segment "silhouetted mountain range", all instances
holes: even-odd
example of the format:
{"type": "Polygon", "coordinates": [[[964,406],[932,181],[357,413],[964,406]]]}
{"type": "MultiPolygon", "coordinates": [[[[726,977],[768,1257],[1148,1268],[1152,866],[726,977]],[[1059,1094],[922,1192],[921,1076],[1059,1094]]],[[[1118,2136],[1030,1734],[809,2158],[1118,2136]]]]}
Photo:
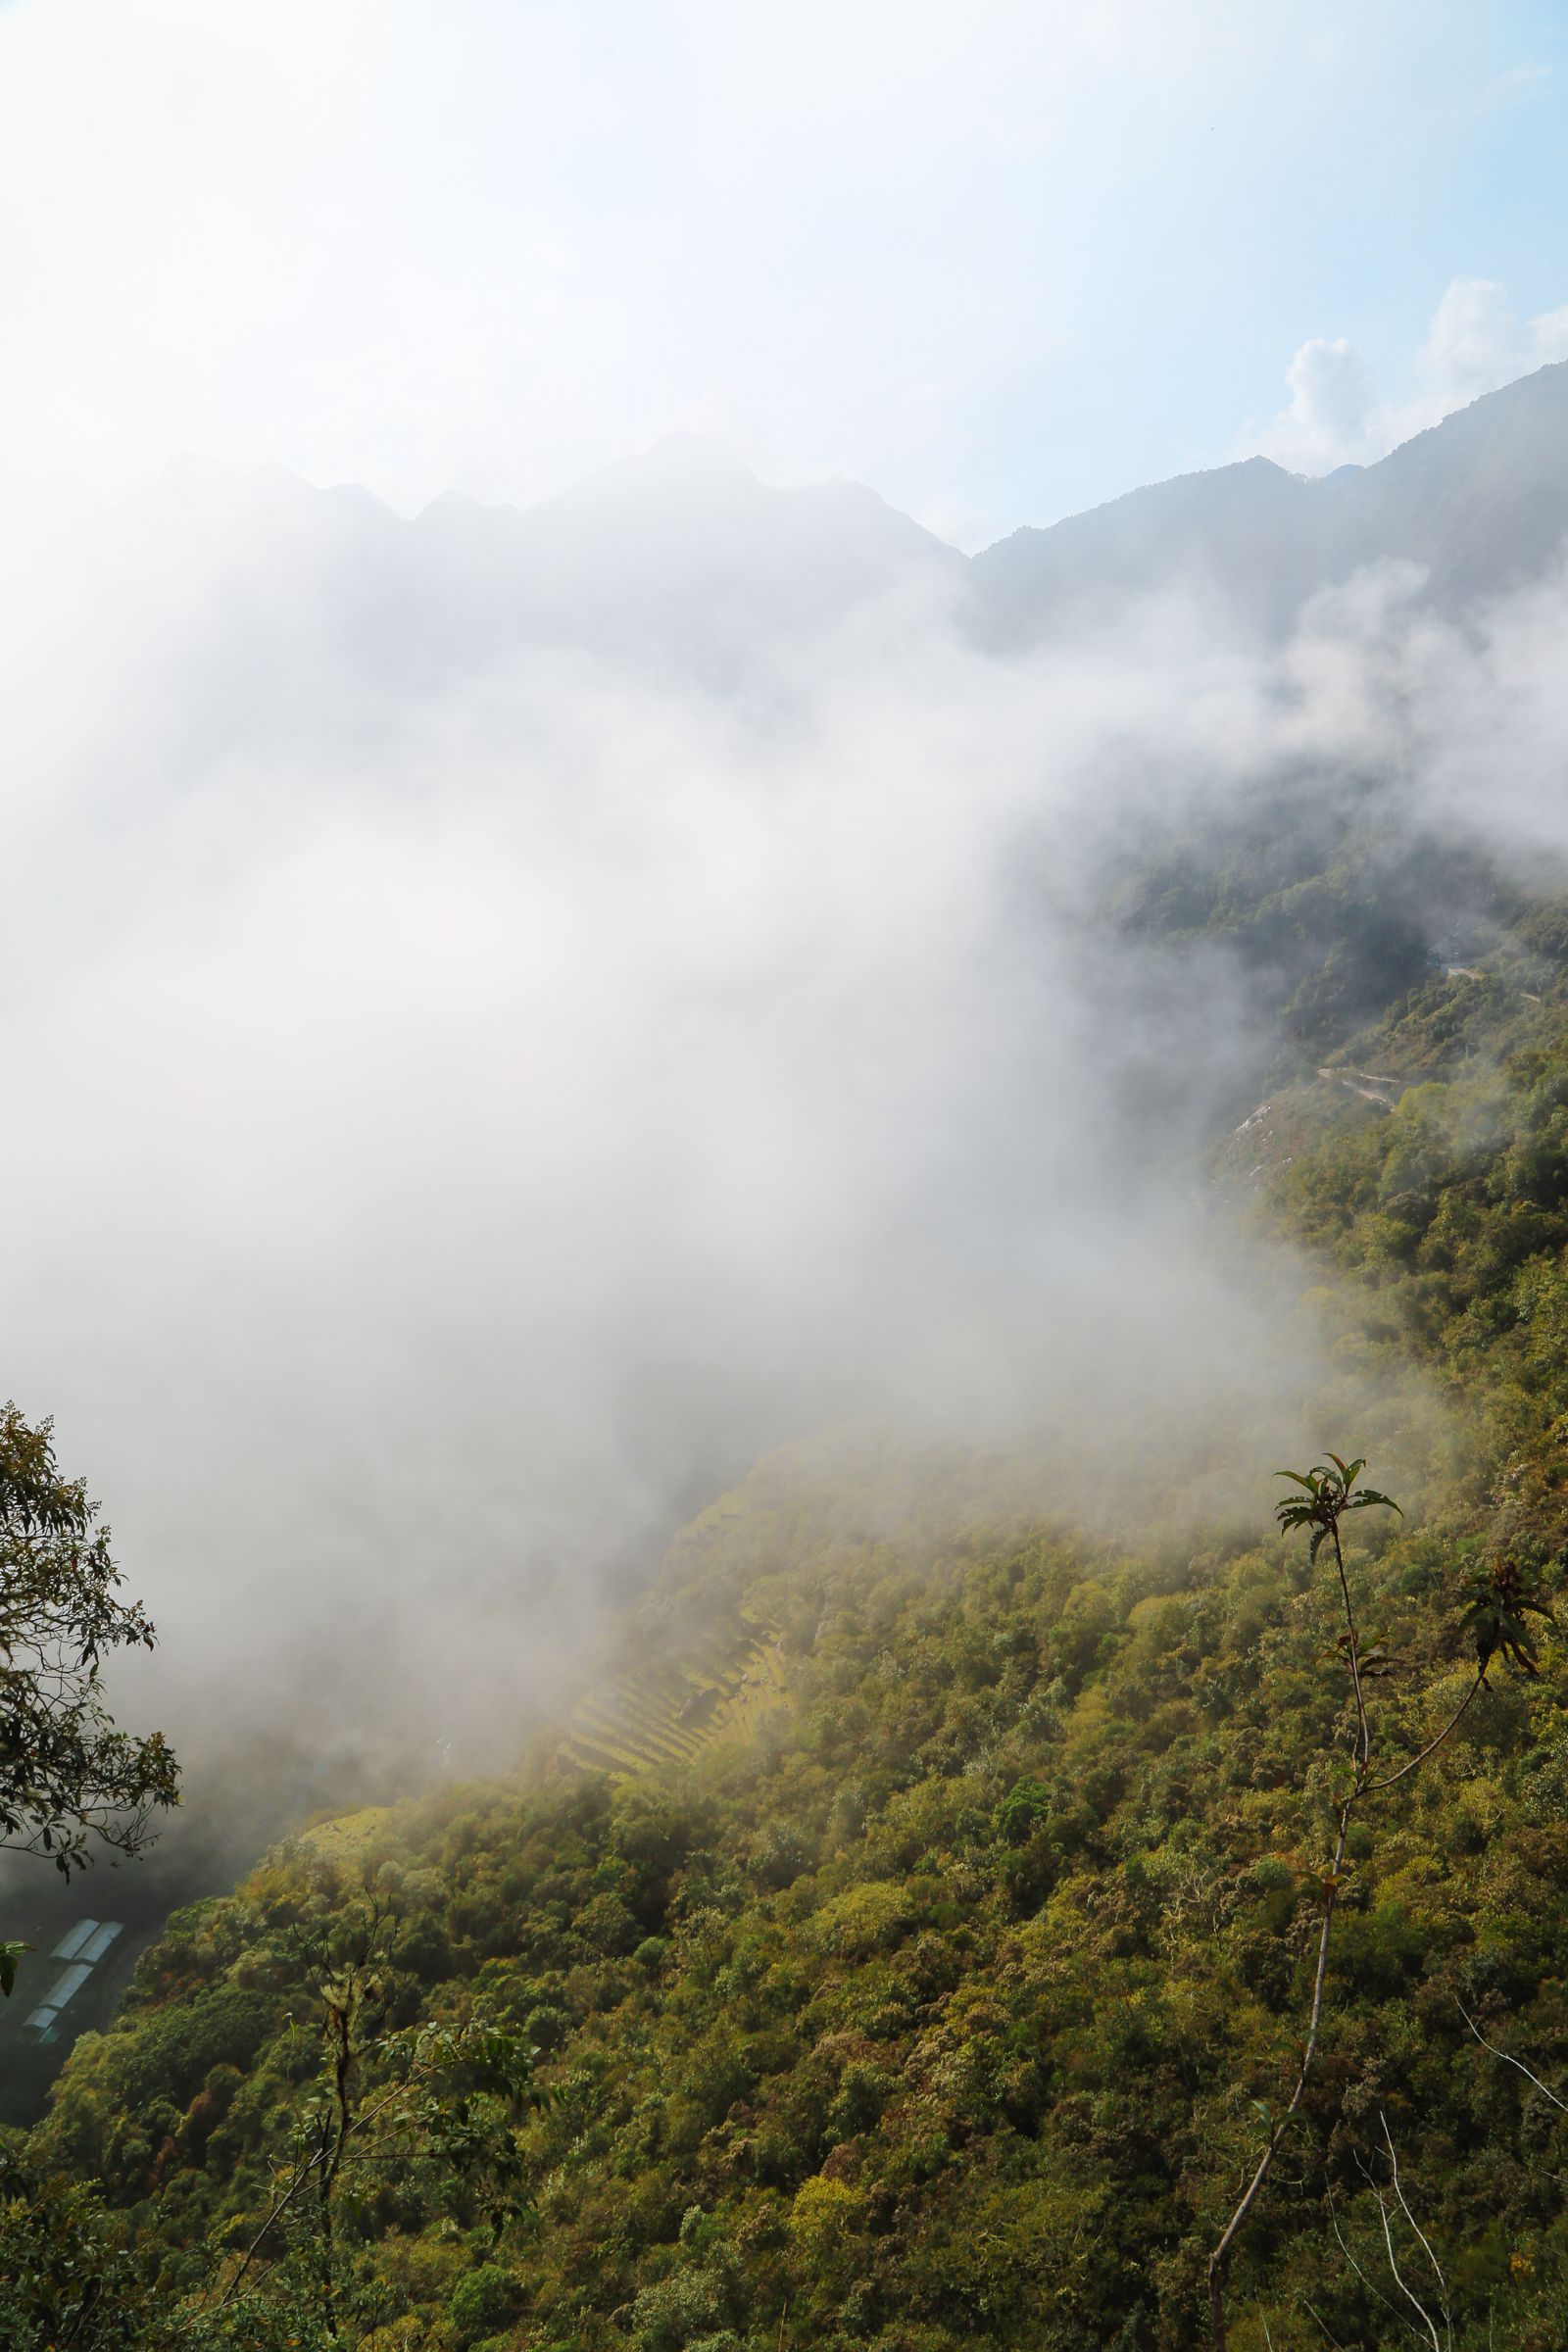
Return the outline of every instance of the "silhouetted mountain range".
{"type": "Polygon", "coordinates": [[[1471,405],[1371,466],[1307,480],[1259,457],[1153,485],[1046,528],[1025,527],[971,560],[862,487],[842,481],[785,490],[765,485],[719,445],[680,434],[525,512],[445,495],[409,522],[360,489],[316,489],[273,467],[239,481],[203,463],[182,464],[120,512],[131,579],[141,533],[185,540],[187,558],[244,560],[243,640],[222,658],[249,665],[299,662],[302,608],[321,649],[360,650],[366,660],[410,679],[466,667],[531,646],[733,683],[760,650],[837,630],[856,614],[950,608],[983,646],[1005,652],[1066,628],[1110,622],[1127,601],[1170,590],[1210,597],[1267,630],[1287,626],[1309,596],[1376,561],[1408,560],[1426,570],[1425,595],[1445,612],[1543,574],[1568,535],[1568,364],[1548,367],[1471,405]]]}

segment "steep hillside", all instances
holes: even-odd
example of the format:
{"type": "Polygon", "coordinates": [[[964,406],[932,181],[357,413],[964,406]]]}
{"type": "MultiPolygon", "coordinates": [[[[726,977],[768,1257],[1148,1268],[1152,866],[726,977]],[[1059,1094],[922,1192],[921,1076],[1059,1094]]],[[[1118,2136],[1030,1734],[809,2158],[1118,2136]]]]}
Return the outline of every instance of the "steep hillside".
{"type": "MultiPolygon", "coordinates": [[[[1048,1538],[978,1541],[934,1558],[823,1532],[794,1645],[789,1714],[744,1757],[612,1789],[592,1777],[455,1795],[378,1824],[352,1876],[286,1852],[238,1893],[174,1921],[121,2030],[78,2050],[38,2152],[101,2176],[165,2280],[218,2299],[307,2134],[322,2010],[358,1956],[374,1963],[374,2026],[520,2033],[550,2102],[530,2120],[494,2090],[457,2120],[431,2115],[366,2143],[345,2201],[343,2314],[357,2342],[472,2344],[465,2288],[485,2279],[487,2342],[525,2345],[858,2344],[1178,2344],[1196,2340],[1203,2256],[1294,2048],[1319,1832],[1311,1777],[1339,1702],[1319,1656],[1334,1636],[1331,1597],[1271,1546],[1225,1558],[1107,1558],[1048,1538]],[[366,1879],[390,1908],[384,1954],[371,1951],[366,1879]]],[[[1563,2057],[1556,1910],[1542,1897],[1564,1863],[1556,1818],[1568,1718],[1553,1678],[1538,1692],[1500,1690],[1445,1776],[1361,1871],[1337,1958],[1333,2061],[1298,2158],[1242,2276],[1287,2343],[1303,2294],[1341,2330],[1369,2324],[1352,2273],[1324,2256],[1325,2185],[1365,2262],[1376,2239],[1373,2108],[1393,2112],[1423,2223],[1442,2249],[1459,2306],[1544,2347],[1561,2309],[1563,2235],[1539,2122],[1513,2078],[1466,2040],[1461,1998],[1551,2075],[1563,2057]]],[[[1375,1582],[1411,1681],[1393,1705],[1399,1748],[1412,1749],[1463,1677],[1436,1638],[1457,1520],[1437,1519],[1381,1554],[1375,1582]]],[[[307,2230],[276,2271],[195,2341],[318,2340],[307,2230]]],[[[371,2104],[413,2062],[388,2041],[368,2048],[356,2095],[371,2104]]]]}
{"type": "MultiPolygon", "coordinates": [[[[1296,2068],[1322,1906],[1326,1799],[1348,1707],[1334,1579],[1267,1532],[1271,1462],[1257,1463],[1251,1529],[1161,1530],[1114,1546],[992,1510],[971,1465],[806,1451],[762,1466],[682,1540],[625,1640],[625,1660],[564,1746],[547,1740],[518,1780],[364,1817],[344,1838],[284,1847],[232,1896],[177,1915],[115,2029],[78,2046],[27,2162],[104,2181],[107,2244],[122,2217],[167,2338],[203,2345],[750,2348],[1181,2347],[1204,2340],[1204,2263],[1296,2068]],[[769,1670],[769,1703],[722,1739],[683,1740],[669,1674],[719,1691],[743,1655],[769,1670]],[[355,2119],[331,2212],[329,2308],[311,2149],[332,2116],[335,2079],[355,2119]]],[[[1548,2352],[1568,2326],[1568,2219],[1556,2096],[1568,2076],[1568,1668],[1547,1627],[1531,1675],[1498,1662],[1440,1756],[1353,1835],[1329,1978],[1323,2064],[1231,2280],[1234,2345],[1403,2342],[1382,2228],[1391,2197],[1386,2123],[1411,2211],[1440,2262],[1457,2345],[1548,2352]]],[[[1389,1384],[1368,1438],[1412,1482],[1353,1545],[1380,1758],[1396,1771],[1432,1738],[1474,1680],[1464,1580],[1498,1555],[1550,1580],[1565,1542],[1568,996],[1458,976],[1416,992],[1345,1057],[1402,1081],[1392,1103],[1320,1078],[1298,1107],[1291,1145],[1238,1198],[1320,1252],[1337,1355],[1389,1384]],[[1413,1353],[1451,1412],[1409,1422],[1397,1379],[1413,1353]]],[[[1420,2252],[1396,2210],[1395,2260],[1420,2252]]]]}

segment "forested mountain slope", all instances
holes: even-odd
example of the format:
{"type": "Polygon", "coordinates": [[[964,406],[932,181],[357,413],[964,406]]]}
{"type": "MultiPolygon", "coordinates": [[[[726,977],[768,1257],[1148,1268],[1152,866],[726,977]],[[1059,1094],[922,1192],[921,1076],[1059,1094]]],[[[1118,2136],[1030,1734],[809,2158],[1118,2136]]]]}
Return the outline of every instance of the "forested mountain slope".
{"type": "MultiPolygon", "coordinates": [[[[26,2165],[105,2184],[107,2241],[124,2219],[135,2251],[91,2342],[638,2347],[1174,2347],[1203,2340],[1205,2260],[1296,2068],[1322,1899],[1329,1760],[1347,1735],[1347,1689],[1333,1579],[1267,1532],[1270,1462],[1256,1464],[1256,1512],[1196,1533],[1190,1515],[1100,1541],[1017,1508],[1004,1466],[874,1454],[847,1444],[767,1462],[692,1529],[626,1635],[623,1666],[711,1643],[720,1624],[768,1628],[781,1663],[776,1701],[748,1725],[608,1777],[544,1743],[514,1783],[451,1791],[282,1848],[234,1894],[176,1916],[115,2031],[78,2046],[26,2165]],[[307,2159],[339,2095],[353,2124],[327,2210],[307,2159]]],[[[1465,1573],[1501,1552],[1550,1581],[1566,1536],[1561,1436],[1568,1410],[1568,986],[1551,975],[1543,914],[1526,991],[1502,975],[1428,980],[1215,1154],[1217,1198],[1320,1252],[1331,1379],[1377,1373],[1386,1396],[1363,1439],[1408,1478],[1406,1519],[1370,1515],[1350,1554],[1377,1670],[1378,1753],[1396,1768],[1436,1733],[1475,1673],[1461,1615],[1465,1573]],[[1363,1068],[1384,1078],[1394,1108],[1342,1083],[1363,1068]]],[[[1532,1677],[1497,1663],[1443,1753],[1353,1834],[1331,1964],[1323,2063],[1233,2273],[1233,2343],[1393,2345],[1405,2337],[1383,2235],[1391,2133],[1410,2210],[1440,2260],[1457,2344],[1548,2348],[1568,2325],[1568,2229],[1556,2095],[1568,2080],[1568,1677],[1548,1629],[1532,1677]]],[[[70,2216],[43,2197],[9,2240],[37,2248],[70,2216]]],[[[1186,1500],[1208,1465],[1169,1464],[1186,1500]]],[[[1396,2210],[1396,2259],[1424,2259],[1396,2210]]]]}
{"type": "MultiPolygon", "coordinates": [[[[1393,776],[1311,747],[1290,772],[1153,801],[1096,857],[1078,936],[1151,1039],[1127,1142],[1199,1195],[1215,1257],[1278,1251],[1296,1293],[1278,1348],[1315,1372],[1290,1469],[1342,1447],[1404,1507],[1348,1519],[1345,1592],[1323,1547],[1271,1529],[1280,1459],[1244,1403],[1221,1425],[1103,1433],[1103,1467],[1015,1443],[985,1453],[907,1431],[846,1431],[766,1458],[676,1540],[651,1589],[515,1774],[303,1829],[231,1892],[175,1914],[111,2031],[80,2039],[37,2132],[7,2136],[0,2219],[0,2336],[8,2345],[464,2352],[946,2352],[949,2346],[1169,2352],[1210,2340],[1211,2265],[1253,2167],[1270,2169],[1216,2279],[1234,2348],[1396,2345],[1422,2308],[1439,2346],[1549,2352],[1567,2338],[1568,1670],[1550,1616],[1568,1544],[1568,920],[1550,864],[1423,816],[1393,776]],[[1191,1054],[1160,1057],[1158,993],[1223,972],[1253,1019],[1212,1082],[1191,1054]]],[[[1292,568],[1291,514],[1343,501],[1343,557],[1416,556],[1442,597],[1503,584],[1552,538],[1562,370],[1546,370],[1353,480],[1295,486],[1244,467],[1213,493],[1235,503],[1237,563],[1292,568]],[[1542,481],[1528,518],[1504,480],[1516,455],[1542,481]]],[[[338,500],[323,598],[350,638],[362,590],[433,663],[462,658],[462,598],[448,576],[451,647],[426,638],[408,545],[497,567],[476,600],[497,631],[531,626],[498,590],[521,542],[511,520],[449,512],[411,527],[338,500]],[[362,525],[388,559],[363,568],[362,525]]],[[[597,526],[637,508],[647,534],[610,630],[621,651],[731,656],[780,617],[762,588],[720,642],[698,625],[743,543],[723,517],[754,493],[690,450],[668,454],[723,558],[663,608],[658,571],[665,491],[637,473],[590,494],[597,526]]],[[[881,596],[911,550],[924,595],[950,596],[958,562],[852,492],[766,511],[790,554],[790,625],[811,626],[808,552],[839,549],[853,595],[881,596]]],[[[265,622],[228,651],[256,664],[269,725],[291,723],[265,622]]],[[[1210,527],[1206,476],[1138,510],[1210,527]]],[[[1025,635],[1057,592],[1013,542],[1025,635]]],[[[1136,530],[1102,575],[1116,594],[1156,577],[1136,530]]],[[[315,533],[323,509],[274,482],[281,531],[315,533]]]]}

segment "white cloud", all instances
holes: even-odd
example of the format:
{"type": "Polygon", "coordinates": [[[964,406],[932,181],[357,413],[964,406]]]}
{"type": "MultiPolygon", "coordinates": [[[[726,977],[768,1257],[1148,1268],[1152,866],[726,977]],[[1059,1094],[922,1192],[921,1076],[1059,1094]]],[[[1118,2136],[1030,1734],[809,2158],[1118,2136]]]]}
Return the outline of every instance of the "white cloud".
{"type": "MultiPolygon", "coordinates": [[[[781,19],[686,0],[594,11],[460,0],[437,12],[404,0],[12,0],[0,9],[0,440],[119,484],[189,448],[244,465],[283,462],[317,480],[357,479],[410,510],[448,487],[522,504],[714,410],[757,428],[753,452],[841,471],[861,421],[886,418],[913,344],[940,374],[954,325],[911,302],[924,211],[947,222],[936,189],[984,167],[1004,182],[1050,158],[1077,94],[1136,42],[1151,0],[1057,16],[1003,0],[982,42],[961,6],[834,8],[809,0],[781,19]],[[906,263],[890,270],[884,226],[895,219],[906,263]]],[[[961,301],[973,265],[950,275],[949,307],[961,301]]]]}
{"type": "Polygon", "coordinates": [[[1544,365],[1568,357],[1568,306],[1522,321],[1509,308],[1504,287],[1493,280],[1456,277],[1446,289],[1413,365],[1413,387],[1403,399],[1381,397],[1363,355],[1347,339],[1312,338],[1298,349],[1286,373],[1291,399],[1265,425],[1243,433],[1241,453],[1265,455],[1294,471],[1319,475],[1347,463],[1369,464],[1456,410],[1544,365]]]}
{"type": "Polygon", "coordinates": [[[1347,462],[1361,462],[1372,450],[1380,411],[1370,372],[1360,353],[1348,340],[1315,338],[1298,348],[1286,375],[1292,398],[1253,446],[1298,472],[1321,473],[1347,462]]]}
{"type": "Polygon", "coordinates": [[[753,1450],[850,1411],[968,1434],[1049,1429],[1092,1484],[1107,1446],[1190,1414],[1237,1458],[1267,1461],[1312,1369],[1281,1337],[1250,1265],[1214,1250],[1179,1175],[1182,1140],[1249,1067],[1250,1011],[1221,965],[1100,951],[1082,922],[1101,853],[1269,778],[1354,772],[1420,779],[1412,819],[1502,829],[1523,860],[1561,846],[1561,584],[1457,632],[1422,615],[1414,567],[1385,567],[1321,600],[1278,659],[1179,604],[997,664],[934,615],[781,645],[734,699],[518,650],[411,663],[375,540],[345,564],[261,500],[239,503],[217,554],[163,502],[0,529],[0,688],[13,757],[0,782],[12,896],[0,956],[0,1054],[27,1134],[0,1170],[0,1221],[27,1241],[0,1263],[8,1382],[28,1410],[57,1409],[65,1457],[106,1495],[132,1577],[163,1621],[168,1649],[146,1669],[200,1690],[218,1655],[225,1720],[374,1716],[514,1729],[580,1644],[602,1586],[753,1450]]]}
{"type": "Polygon", "coordinates": [[[0,952],[0,1052],[29,1138],[0,1171],[0,1219],[28,1241],[0,1266],[7,1388],[59,1417],[63,1451],[106,1497],[128,1567],[167,1637],[153,1671],[199,1690],[217,1654],[229,1715],[420,1716],[514,1728],[581,1640],[605,1578],[632,1559],[648,1572],[672,1522],[759,1449],[850,1411],[994,1435],[1015,1420],[1073,1433],[1081,1478],[1104,1433],[1174,1407],[1236,1428],[1300,1376],[1240,1270],[1206,1256],[1199,1213],[1160,1171],[1249,1019],[1217,969],[1162,966],[1158,991],[1079,936],[1085,865],[1135,783],[1171,795],[1253,765],[1266,720],[1251,664],[1181,614],[1024,665],[988,663],[937,618],[771,651],[764,675],[735,699],[522,651],[411,665],[380,567],[380,522],[354,564],[292,532],[303,493],[280,508],[240,500],[215,547],[158,497],[65,533],[53,509],[0,532],[0,689],[15,756],[0,781],[13,911],[0,952]]]}
{"type": "Polygon", "coordinates": [[[1478,111],[1486,111],[1516,104],[1542,92],[1554,78],[1552,67],[1539,62],[1524,62],[1497,74],[1482,93],[1478,105],[1478,111]]]}
{"type": "MultiPolygon", "coordinates": [[[[1236,233],[1227,175],[1191,170],[1195,153],[1251,155],[1263,122],[1278,125],[1269,170],[1285,179],[1312,110],[1339,109],[1343,64],[1320,30],[1240,0],[989,2],[979,23],[965,0],[799,0],[786,11],[669,0],[572,8],[565,0],[0,0],[0,446],[120,487],[186,450],[368,485],[407,512],[447,489],[524,505],[681,425],[713,421],[768,474],[869,478],[914,513],[944,498],[979,514],[963,535],[983,538],[1127,487],[1135,466],[1118,415],[1138,362],[1193,254],[1236,233]]],[[[1190,333],[1181,371],[1189,416],[1210,406],[1209,356],[1230,338],[1190,333]]]]}

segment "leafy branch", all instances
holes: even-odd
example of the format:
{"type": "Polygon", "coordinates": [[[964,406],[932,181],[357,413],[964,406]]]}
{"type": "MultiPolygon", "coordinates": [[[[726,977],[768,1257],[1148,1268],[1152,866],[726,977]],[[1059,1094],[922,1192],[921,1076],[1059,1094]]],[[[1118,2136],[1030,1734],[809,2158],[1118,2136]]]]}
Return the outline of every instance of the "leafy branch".
{"type": "MultiPolygon", "coordinates": [[[[0,1847],[49,1858],[65,1875],[87,1863],[94,1838],[127,1857],[150,1842],[152,1815],[178,1802],[178,1773],[173,1754],[160,1734],[136,1739],[116,1729],[103,1701],[102,1657],[117,1648],[155,1646],[155,1630],[140,1604],[121,1599],[122,1577],[83,1481],[65,1480],[57,1468],[50,1421],[30,1425],[10,1402],[0,1408],[0,1847]]],[[[21,1944],[0,1941],[0,1994],[11,1993],[21,1944]]]]}

